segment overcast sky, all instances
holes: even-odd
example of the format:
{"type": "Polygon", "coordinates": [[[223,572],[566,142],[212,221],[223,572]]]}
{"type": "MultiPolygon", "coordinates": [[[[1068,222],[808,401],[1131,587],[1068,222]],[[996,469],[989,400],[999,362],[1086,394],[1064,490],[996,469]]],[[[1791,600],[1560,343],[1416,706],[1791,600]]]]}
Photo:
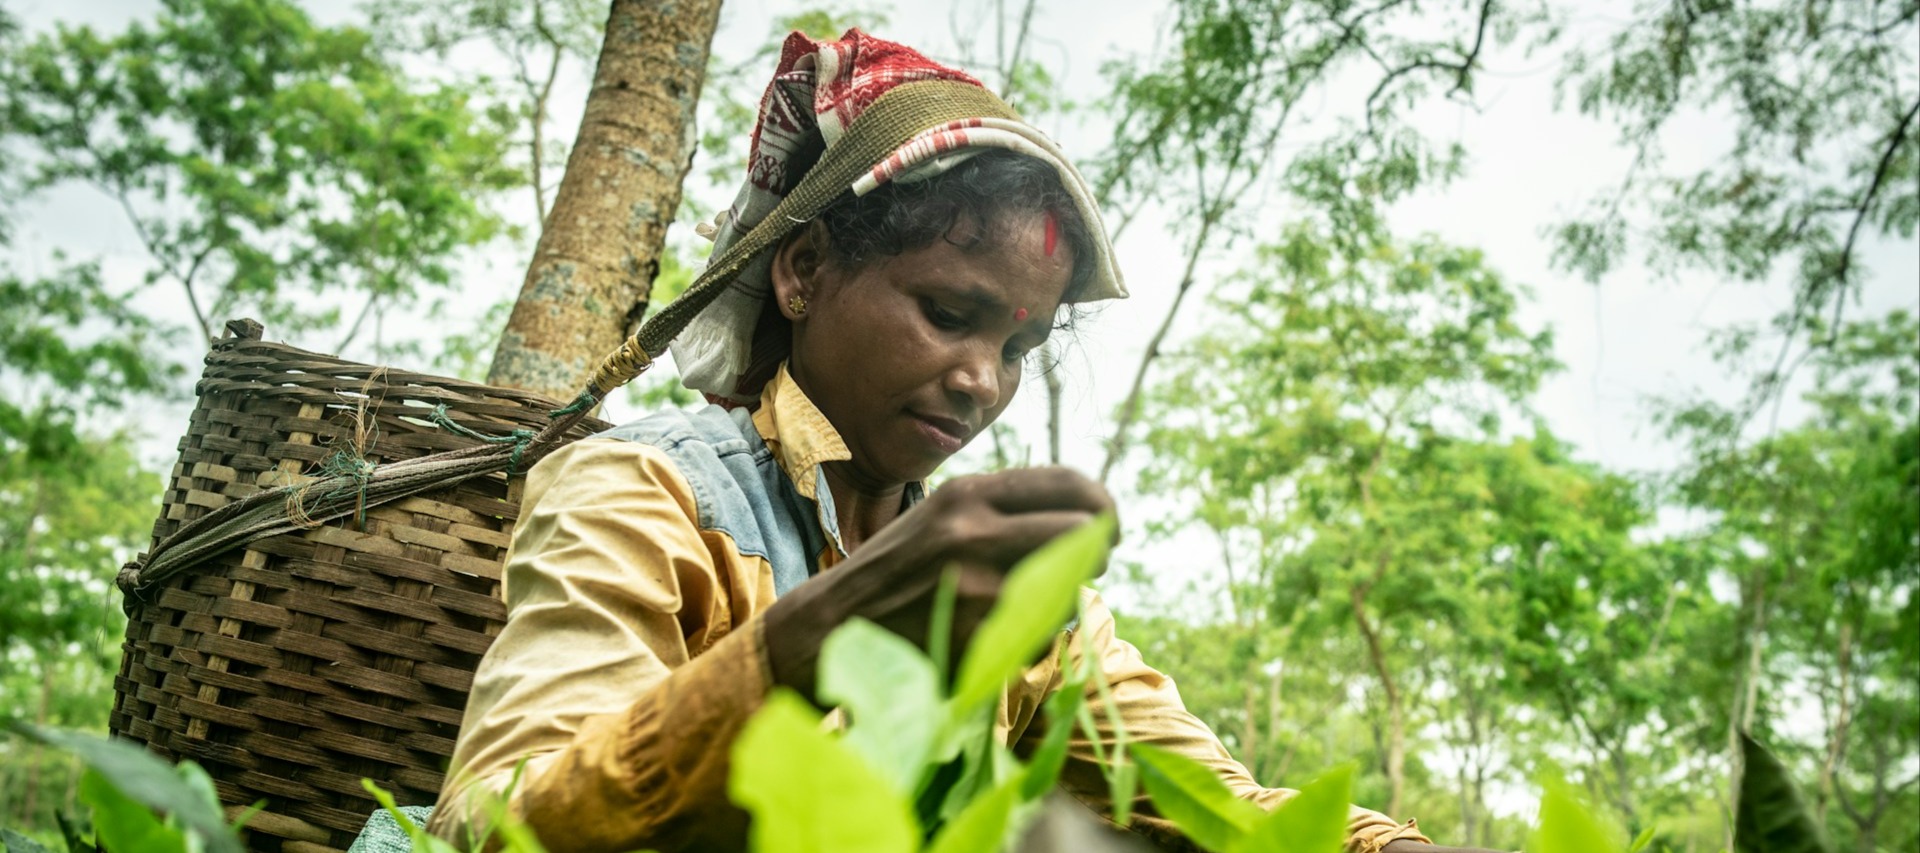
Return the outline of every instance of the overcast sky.
{"type": "MultiPolygon", "coordinates": [[[[1784,280],[1758,287],[1692,273],[1660,281],[1630,266],[1595,287],[1551,269],[1543,227],[1578,210],[1586,199],[1618,182],[1628,161],[1612,127],[1553,109],[1554,56],[1506,50],[1486,54],[1475,106],[1438,102],[1418,112],[1419,122],[1441,142],[1458,141],[1469,156],[1465,178],[1402,203],[1393,212],[1393,227],[1401,234],[1432,233],[1452,243],[1482,248],[1491,266],[1534,291],[1525,322],[1553,328],[1565,370],[1547,381],[1534,403],[1556,433],[1576,444],[1584,456],[1621,471],[1668,469],[1680,459],[1648,426],[1647,398],[1700,392],[1730,400],[1745,386],[1709,360],[1702,343],[1710,330],[1771,317],[1787,304],[1791,292],[1784,280]]],[[[1163,220],[1151,211],[1128,230],[1118,252],[1134,298],[1107,309],[1083,328],[1067,364],[1066,461],[1086,470],[1097,470],[1108,422],[1148,336],[1171,301],[1181,255],[1163,220]]],[[[1101,62],[1151,51],[1163,4],[1146,0],[1042,2],[1032,54],[1058,69],[1061,89],[1083,102],[1101,96],[1101,62]]],[[[24,207],[15,261],[30,264],[56,247],[74,257],[103,256],[110,279],[132,288],[145,268],[147,257],[116,206],[95,190],[76,187],[48,193],[24,207]]],[[[940,58],[957,57],[954,32],[969,32],[991,56],[991,2],[952,7],[943,3],[867,4],[892,10],[877,34],[917,46],[940,58]]],[[[1869,239],[1864,246],[1865,295],[1851,317],[1873,315],[1920,300],[1920,252],[1913,243],[1869,239]]],[[[63,19],[112,31],[159,8],[156,0],[4,0],[31,32],[63,19]]],[[[516,291],[530,246],[499,243],[473,257],[457,310],[476,310],[516,291]]],[[[737,62],[771,41],[768,22],[803,5],[773,0],[727,0],[715,52],[737,62]]],[[[1731,143],[1731,129],[1708,115],[1679,119],[1667,140],[1670,166],[1678,171],[1720,155],[1731,143]]],[[[1628,19],[1626,6],[1590,4],[1570,30],[1573,41],[1596,44],[1628,19]]],[[[1008,418],[1043,455],[1044,397],[1036,380],[1009,411],[1008,418]]],[[[555,91],[555,126],[570,139],[585,95],[585,69],[576,69],[555,91]]],[[[1052,127],[1070,153],[1085,158],[1098,152],[1102,142],[1098,123],[1052,127]]],[[[154,412],[155,455],[169,454],[184,414],[154,412]]],[[[705,191],[689,182],[694,207],[708,214],[729,202],[733,190],[705,191]]],[[[359,17],[348,3],[308,2],[321,20],[344,21],[359,17]]],[[[176,289],[153,292],[146,303],[177,318],[186,316],[176,289]]],[[[1223,274],[1246,256],[1238,249],[1214,259],[1210,271],[1223,274]]],[[[509,214],[530,225],[530,206],[517,196],[504,202],[509,214]]],[[[1262,211],[1262,222],[1277,226],[1291,213],[1279,202],[1262,211]]],[[[1187,310],[1173,337],[1193,332],[1200,312],[1187,310]]],[[[461,63],[485,61],[476,53],[455,57],[461,63]]],[[[314,349],[332,341],[295,341],[314,349]]],[[[616,403],[614,416],[635,412],[616,403]]]]}

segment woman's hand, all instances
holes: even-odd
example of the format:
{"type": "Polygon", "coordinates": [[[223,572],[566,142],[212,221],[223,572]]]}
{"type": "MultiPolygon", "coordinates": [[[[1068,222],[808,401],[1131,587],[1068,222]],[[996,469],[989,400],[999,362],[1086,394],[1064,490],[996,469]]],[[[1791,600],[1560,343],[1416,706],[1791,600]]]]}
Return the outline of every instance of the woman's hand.
{"type": "Polygon", "coordinates": [[[854,615],[870,620],[925,648],[929,635],[932,607],[944,568],[954,565],[960,572],[953,621],[952,654],[957,657],[995,602],[1005,573],[1021,559],[1051,539],[1114,507],[1103,486],[1068,468],[1051,467],[1014,470],[952,480],[873,537],[842,565],[818,575],[784,595],[766,613],[767,645],[774,681],[813,697],[819,646],[831,631],[854,615]]]}

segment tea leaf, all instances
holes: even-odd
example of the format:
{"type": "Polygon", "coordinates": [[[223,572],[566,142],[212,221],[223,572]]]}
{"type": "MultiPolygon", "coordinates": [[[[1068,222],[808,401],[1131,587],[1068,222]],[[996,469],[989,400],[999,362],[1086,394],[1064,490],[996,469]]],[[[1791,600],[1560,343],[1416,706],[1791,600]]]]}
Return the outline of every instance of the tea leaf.
{"type": "Polygon", "coordinates": [[[938,824],[956,819],[965,808],[1001,783],[1014,778],[1018,763],[1007,749],[992,736],[992,718],[983,714],[979,725],[969,727],[970,733],[962,743],[959,758],[961,764],[959,774],[945,794],[933,816],[938,824]]]}
{"type": "MultiPolygon", "coordinates": [[[[1128,758],[1127,750],[1130,739],[1111,691],[1111,686],[1098,657],[1089,655],[1081,663],[1088,680],[1095,685],[1108,726],[1104,738],[1111,740],[1114,755],[1111,762],[1100,761],[1109,786],[1109,801],[1112,805],[1112,819],[1118,826],[1125,827],[1130,824],[1132,810],[1138,791],[1138,771],[1128,758]]],[[[1083,720],[1090,739],[1097,745],[1103,738],[1086,706],[1081,705],[1083,720]]]]}
{"type": "Polygon", "coordinates": [[[79,798],[89,806],[102,848],[111,851],[138,851],[142,853],[187,853],[186,830],[169,826],[145,804],[129,796],[95,769],[88,769],[79,783],[79,798]]]}
{"type": "Polygon", "coordinates": [[[1538,824],[1528,848],[1528,853],[1616,853],[1623,848],[1619,833],[1596,818],[1567,784],[1556,778],[1545,779],[1538,824]]]}
{"type": "Polygon", "coordinates": [[[958,567],[950,565],[943,570],[930,617],[927,654],[936,669],[938,686],[943,690],[951,686],[949,667],[952,635],[952,621],[957,599],[959,574],[958,567]]]}
{"type": "Polygon", "coordinates": [[[1255,853],[1259,851],[1285,850],[1289,853],[1337,853],[1341,851],[1350,809],[1353,768],[1350,764],[1336,767],[1302,788],[1299,793],[1261,820],[1252,830],[1229,848],[1237,853],[1255,853]]]}
{"type": "Polygon", "coordinates": [[[369,792],[393,820],[398,827],[408,835],[414,853],[459,853],[459,849],[448,842],[427,834],[426,831],[400,810],[391,794],[370,779],[363,778],[361,783],[363,788],[369,792]]]}
{"type": "Polygon", "coordinates": [[[971,716],[956,719],[950,716],[942,726],[927,771],[920,778],[916,795],[916,812],[925,827],[934,828],[956,814],[978,788],[987,743],[992,740],[993,708],[981,707],[971,716]]]}
{"type": "Polygon", "coordinates": [[[941,829],[926,853],[989,853],[1000,850],[1008,834],[1009,823],[1016,805],[1020,802],[1026,775],[1011,779],[972,801],[941,829]]]}
{"type": "Polygon", "coordinates": [[[1131,752],[1149,797],[1158,812],[1177,826],[1193,841],[1203,847],[1217,851],[1227,850],[1253,829],[1263,816],[1258,807],[1233,795],[1215,772],[1191,759],[1147,744],[1134,743],[1131,752]]]}
{"type": "Polygon", "coordinates": [[[1734,835],[1734,853],[1829,853],[1830,849],[1824,834],[1808,812],[1804,800],[1786,768],[1767,750],[1751,737],[1742,733],[1743,764],[1734,835]]]}
{"type": "Polygon", "coordinates": [[[819,666],[819,692],[824,701],[844,706],[852,719],[845,742],[856,749],[902,794],[913,792],[924,771],[942,720],[938,675],[931,661],[907,640],[868,621],[856,617],[835,630],[822,645],[819,666]]]}
{"type": "Polygon", "coordinates": [[[1022,781],[1021,798],[1030,801],[1039,798],[1055,785],[1063,768],[1072,730],[1078,715],[1086,700],[1083,681],[1068,681],[1046,700],[1044,707],[1047,720],[1047,732],[1042,743],[1031,755],[1027,772],[1022,781]]]}
{"type": "Polygon", "coordinates": [[[7,853],[53,853],[48,848],[38,842],[11,829],[0,829],[0,848],[7,853]]]}
{"type": "Polygon", "coordinates": [[[100,775],[102,786],[113,788],[132,801],[150,809],[165,813],[203,838],[207,853],[244,853],[236,836],[229,830],[216,798],[208,799],[207,789],[192,778],[197,769],[178,772],[167,762],[128,741],[105,738],[14,721],[9,724],[18,734],[76,755],[89,768],[100,775]]]}
{"type": "Polygon", "coordinates": [[[55,811],[55,818],[66,846],[66,853],[98,853],[95,845],[96,837],[89,816],[83,811],[73,812],[64,809],[55,811]]]}
{"type": "Polygon", "coordinates": [[[1139,771],[1137,765],[1126,759],[1126,752],[1115,751],[1116,762],[1106,768],[1113,822],[1121,827],[1129,827],[1133,809],[1139,790],[1139,771]]]}
{"type": "Polygon", "coordinates": [[[1007,682],[1028,666],[1073,614],[1080,586],[1091,580],[1105,561],[1116,524],[1112,514],[1105,514],[1051,541],[1020,562],[1006,578],[995,607],[978,628],[962,660],[952,702],[953,713],[963,715],[1001,693],[1007,682]]]}
{"type": "Polygon", "coordinates": [[[1638,853],[1648,847],[1654,839],[1657,827],[1653,825],[1649,825],[1636,837],[1628,849],[1628,853],[1638,853]]]}
{"type": "Polygon", "coordinates": [[[751,843],[756,853],[837,853],[842,850],[869,853],[910,853],[918,848],[920,831],[907,801],[853,749],[820,728],[820,714],[790,690],[776,690],[749,722],[732,747],[733,772],[728,783],[731,799],[751,813],[751,843]]]}

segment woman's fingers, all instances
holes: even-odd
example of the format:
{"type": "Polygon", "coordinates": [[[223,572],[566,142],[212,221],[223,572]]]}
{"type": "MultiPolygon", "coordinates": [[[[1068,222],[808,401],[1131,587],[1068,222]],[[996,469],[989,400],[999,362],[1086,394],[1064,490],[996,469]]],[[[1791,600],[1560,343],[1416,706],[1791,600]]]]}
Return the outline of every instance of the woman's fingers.
{"type": "Polygon", "coordinates": [[[1071,469],[1062,467],[1042,467],[1009,470],[993,474],[956,480],[945,487],[966,490],[964,497],[980,500],[999,512],[1011,514],[1050,510],[1077,510],[1093,514],[1113,510],[1112,498],[1103,486],[1071,469]]]}
{"type": "Polygon", "coordinates": [[[1044,511],[997,515],[987,523],[988,532],[976,546],[980,558],[1006,570],[1023,558],[1051,540],[1094,519],[1094,514],[1083,510],[1050,510],[1044,511]]]}

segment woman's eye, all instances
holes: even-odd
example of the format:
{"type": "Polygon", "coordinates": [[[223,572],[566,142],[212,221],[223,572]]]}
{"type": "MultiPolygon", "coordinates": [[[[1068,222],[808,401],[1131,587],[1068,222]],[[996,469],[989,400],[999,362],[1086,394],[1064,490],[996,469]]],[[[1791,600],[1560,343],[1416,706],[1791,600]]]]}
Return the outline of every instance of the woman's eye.
{"type": "Polygon", "coordinates": [[[1017,364],[1023,362],[1031,350],[1027,348],[1010,346],[1003,350],[1003,360],[1009,364],[1017,364]]]}
{"type": "Polygon", "coordinates": [[[950,310],[931,300],[925,300],[923,304],[923,310],[930,323],[941,330],[957,330],[965,327],[966,319],[959,314],[950,310]]]}

